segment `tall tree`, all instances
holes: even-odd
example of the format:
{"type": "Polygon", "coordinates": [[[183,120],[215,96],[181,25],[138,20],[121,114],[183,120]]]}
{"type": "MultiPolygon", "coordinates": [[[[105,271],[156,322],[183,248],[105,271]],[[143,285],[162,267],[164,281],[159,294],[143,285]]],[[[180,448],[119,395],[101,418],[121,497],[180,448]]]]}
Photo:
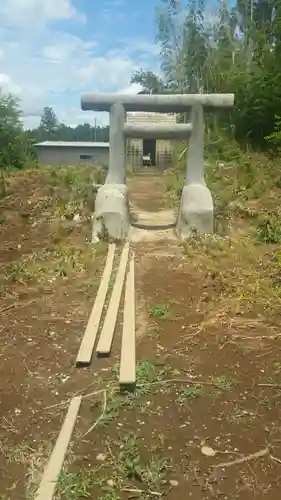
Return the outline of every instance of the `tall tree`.
{"type": "Polygon", "coordinates": [[[38,129],[39,135],[43,136],[45,140],[53,140],[56,135],[57,132],[59,127],[59,123],[55,113],[51,107],[44,107],[44,108],[39,127],[38,129]]]}
{"type": "Polygon", "coordinates": [[[23,168],[26,160],[26,143],[23,131],[23,126],[21,120],[21,112],[18,101],[11,94],[4,94],[0,92],[0,168],[23,168]]]}
{"type": "MultiPolygon", "coordinates": [[[[208,22],[209,12],[206,8],[204,0],[159,0],[156,10],[157,38],[161,48],[161,59],[162,79],[150,72],[141,71],[134,74],[134,81],[142,83],[145,90],[165,92],[235,92],[235,106],[231,114],[231,124],[234,124],[236,138],[242,142],[247,142],[259,147],[267,146],[264,137],[273,132],[275,123],[280,124],[280,120],[276,119],[276,115],[281,116],[281,0],[238,0],[231,10],[227,0],[220,0],[217,11],[212,13],[213,23],[208,22]]],[[[219,116],[218,125],[225,124],[225,118],[221,121],[219,116]]]]}
{"type": "Polygon", "coordinates": [[[206,66],[207,58],[206,35],[203,24],[204,14],[204,0],[189,0],[185,3],[180,0],[161,0],[160,5],[156,9],[156,14],[158,29],[157,39],[161,46],[162,68],[164,74],[167,82],[170,88],[182,92],[195,92],[200,90],[204,84],[204,74],[206,66]]]}

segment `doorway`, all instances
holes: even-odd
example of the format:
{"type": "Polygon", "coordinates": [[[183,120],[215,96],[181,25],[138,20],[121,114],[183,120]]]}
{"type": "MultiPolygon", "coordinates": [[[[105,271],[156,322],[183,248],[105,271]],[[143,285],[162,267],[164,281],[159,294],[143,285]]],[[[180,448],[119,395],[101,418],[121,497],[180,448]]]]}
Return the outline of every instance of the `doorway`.
{"type": "Polygon", "coordinates": [[[151,162],[152,166],[156,166],[156,140],[154,139],[144,139],[143,142],[143,156],[148,156],[150,153],[151,158],[151,162]]]}

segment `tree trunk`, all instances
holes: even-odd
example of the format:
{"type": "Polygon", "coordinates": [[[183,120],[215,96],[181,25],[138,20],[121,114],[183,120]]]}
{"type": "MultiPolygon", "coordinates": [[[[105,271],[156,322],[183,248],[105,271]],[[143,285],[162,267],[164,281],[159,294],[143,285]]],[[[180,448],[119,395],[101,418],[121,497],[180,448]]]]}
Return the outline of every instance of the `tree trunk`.
{"type": "Polygon", "coordinates": [[[5,181],[4,174],[3,170],[1,170],[0,181],[0,198],[4,198],[6,196],[6,192],[5,181]]]}

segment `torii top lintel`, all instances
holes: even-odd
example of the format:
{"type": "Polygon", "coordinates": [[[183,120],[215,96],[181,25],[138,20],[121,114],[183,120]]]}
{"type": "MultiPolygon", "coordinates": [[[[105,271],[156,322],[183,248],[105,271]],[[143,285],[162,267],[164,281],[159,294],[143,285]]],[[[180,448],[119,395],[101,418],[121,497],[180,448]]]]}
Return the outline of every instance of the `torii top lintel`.
{"type": "Polygon", "coordinates": [[[154,94],[150,95],[146,94],[129,95],[115,94],[106,94],[84,93],[81,98],[81,106],[82,110],[86,111],[90,110],[95,111],[109,112],[113,104],[119,103],[124,106],[125,111],[138,111],[149,112],[172,113],[178,113],[189,109],[197,104],[201,104],[204,109],[214,110],[231,108],[234,103],[234,94],[184,94],[160,95],[154,94]]]}

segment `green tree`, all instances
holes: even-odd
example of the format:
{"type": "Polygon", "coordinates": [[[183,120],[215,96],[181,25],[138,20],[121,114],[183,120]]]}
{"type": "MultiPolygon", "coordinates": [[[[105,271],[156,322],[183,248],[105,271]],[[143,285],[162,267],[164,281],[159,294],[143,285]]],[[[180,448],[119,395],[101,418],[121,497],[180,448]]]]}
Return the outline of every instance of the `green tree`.
{"type": "Polygon", "coordinates": [[[39,136],[41,136],[41,140],[54,140],[59,128],[59,123],[55,113],[51,107],[50,107],[45,106],[43,112],[38,129],[39,136]]]}
{"type": "Polygon", "coordinates": [[[132,74],[131,83],[137,83],[141,85],[143,89],[144,92],[148,93],[159,94],[164,93],[167,88],[163,80],[152,72],[150,71],[139,70],[132,74]]]}
{"type": "Polygon", "coordinates": [[[259,148],[266,148],[269,142],[264,139],[276,131],[276,115],[281,117],[281,0],[238,0],[233,8],[229,9],[227,0],[221,0],[211,22],[204,0],[159,0],[156,10],[157,40],[160,45],[160,57],[162,77],[142,70],[133,75],[132,81],[141,83],[145,91],[156,92],[215,92],[232,92],[236,95],[234,109],[228,114],[217,114],[215,119],[207,118],[207,123],[223,128],[228,120],[226,129],[235,130],[235,136],[242,144],[246,143],[259,148]]]}
{"type": "Polygon", "coordinates": [[[4,94],[0,92],[0,168],[24,168],[26,161],[26,143],[23,131],[23,126],[21,120],[21,112],[18,100],[9,94],[4,94]]]}
{"type": "Polygon", "coordinates": [[[46,140],[61,141],[86,141],[109,142],[109,127],[99,127],[101,126],[93,127],[88,123],[80,124],[75,127],[72,127],[62,123],[59,123],[54,113],[49,111],[43,114],[39,127],[32,130],[27,130],[25,133],[31,143],[34,144],[38,142],[46,140]]]}

